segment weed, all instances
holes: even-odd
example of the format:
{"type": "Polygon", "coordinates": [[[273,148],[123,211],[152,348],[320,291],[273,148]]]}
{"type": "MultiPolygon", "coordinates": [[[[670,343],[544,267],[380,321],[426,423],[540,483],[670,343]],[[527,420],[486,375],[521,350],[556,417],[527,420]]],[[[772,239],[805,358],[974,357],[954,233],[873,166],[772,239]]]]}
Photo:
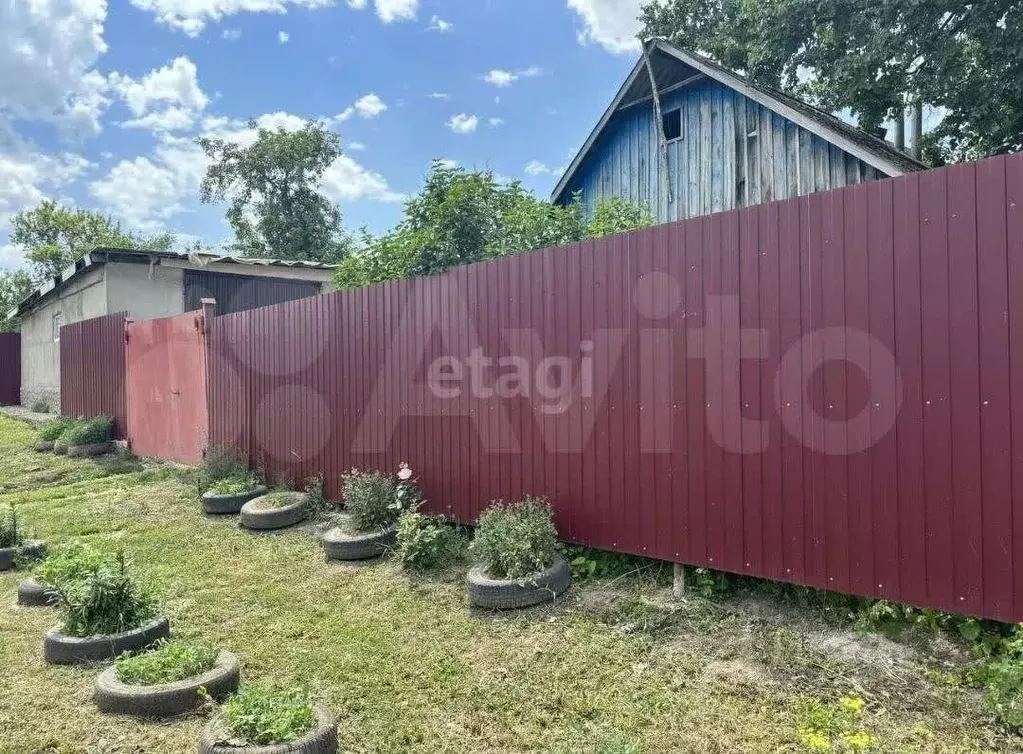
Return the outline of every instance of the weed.
{"type": "Polygon", "coordinates": [[[66,441],[68,445],[89,445],[109,442],[113,439],[114,419],[108,416],[101,416],[82,422],[78,422],[66,432],[66,441]]]}
{"type": "Polygon", "coordinates": [[[112,567],[104,564],[89,568],[81,579],[54,585],[54,591],[59,595],[62,614],[62,630],[66,635],[78,637],[113,634],[137,628],[156,614],[155,601],[149,591],[140,584],[130,572],[129,565],[123,553],[119,552],[112,567]]]}
{"type": "Polygon", "coordinates": [[[663,562],[643,557],[598,550],[588,547],[571,545],[565,548],[566,557],[572,568],[573,581],[584,582],[591,579],[618,578],[649,569],[663,567],[663,562]]]}
{"type": "Polygon", "coordinates": [[[252,506],[260,510],[269,510],[282,508],[292,504],[294,502],[288,493],[288,490],[278,490],[271,491],[269,494],[257,499],[252,506]]]}
{"type": "Polygon", "coordinates": [[[862,728],[862,714],[865,704],[863,698],[851,695],[840,698],[837,703],[829,704],[813,698],[805,698],[797,702],[797,713],[799,720],[797,733],[806,750],[813,752],[861,752],[869,750],[875,742],[874,736],[862,728]]]}
{"type": "Polygon", "coordinates": [[[324,489],[324,481],[322,476],[308,477],[305,482],[305,491],[307,495],[307,504],[312,518],[320,520],[339,507],[337,503],[327,498],[324,489]]]}
{"type": "Polygon", "coordinates": [[[674,625],[678,608],[670,605],[660,605],[641,598],[628,598],[614,601],[603,613],[602,620],[610,625],[616,626],[624,633],[640,633],[655,634],[663,631],[674,625]]]}
{"type": "Polygon", "coordinates": [[[351,516],[353,525],[357,531],[374,531],[386,528],[393,524],[397,517],[394,506],[396,486],[394,480],[380,473],[355,469],[342,477],[344,499],[346,512],[351,516]]]}
{"type": "Polygon", "coordinates": [[[250,475],[248,460],[242,453],[232,447],[223,445],[213,445],[206,452],[198,478],[199,492],[203,493],[211,489],[212,485],[221,480],[242,478],[250,475]]]}
{"type": "Polygon", "coordinates": [[[524,500],[509,505],[497,500],[480,515],[476,532],[470,549],[474,557],[486,566],[491,575],[501,578],[519,579],[544,570],[552,563],[557,549],[556,531],[552,518],[552,512],[547,499],[527,496],[524,500]]]}
{"type": "Polygon", "coordinates": [[[110,556],[84,543],[72,541],[54,548],[50,553],[35,569],[35,577],[43,584],[52,589],[62,588],[72,583],[81,581],[89,574],[104,567],[111,567],[113,562],[110,556]]]}
{"type": "Polygon", "coordinates": [[[227,701],[223,708],[224,716],[227,726],[227,736],[220,742],[231,746],[264,746],[297,740],[313,729],[315,722],[313,704],[307,692],[299,689],[266,689],[254,686],[245,686],[227,701]]]}
{"type": "Polygon", "coordinates": [[[395,555],[404,568],[412,570],[423,570],[432,568],[459,557],[464,549],[465,541],[459,528],[441,517],[428,516],[417,512],[403,513],[398,522],[397,539],[395,555]]]}
{"type": "Polygon", "coordinates": [[[198,676],[212,669],[216,663],[219,651],[215,648],[205,644],[182,639],[169,640],[161,639],[151,650],[135,655],[124,654],[118,657],[115,662],[119,680],[130,685],[147,686],[171,683],[198,676]]]}
{"type": "Polygon", "coordinates": [[[31,406],[32,412],[37,413],[50,413],[50,407],[48,403],[44,401],[35,401],[31,406]]]}
{"type": "Polygon", "coordinates": [[[258,481],[253,474],[246,474],[246,475],[227,477],[219,479],[208,486],[208,492],[218,495],[236,495],[252,489],[258,485],[258,481]]]}
{"type": "Polygon", "coordinates": [[[39,436],[39,440],[50,442],[56,441],[69,427],[74,422],[65,418],[57,418],[48,422],[40,429],[39,436]]]}

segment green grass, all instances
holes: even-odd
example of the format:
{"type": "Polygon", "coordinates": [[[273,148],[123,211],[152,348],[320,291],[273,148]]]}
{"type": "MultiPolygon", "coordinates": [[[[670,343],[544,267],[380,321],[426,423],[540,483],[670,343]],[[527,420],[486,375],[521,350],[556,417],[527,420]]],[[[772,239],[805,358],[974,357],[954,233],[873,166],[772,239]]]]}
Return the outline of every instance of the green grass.
{"type": "MultiPolygon", "coordinates": [[[[356,567],[325,563],[318,541],[299,531],[263,536],[240,529],[233,518],[209,519],[202,514],[193,473],[175,469],[55,457],[29,450],[37,435],[25,426],[0,416],[0,503],[16,503],[25,528],[52,545],[77,537],[111,554],[122,548],[154,585],[176,635],[233,651],[242,658],[244,683],[263,687],[302,688],[338,714],[343,752],[805,752],[807,732],[822,730],[806,710],[835,709],[843,696],[865,700],[855,731],[869,734],[874,751],[940,752],[1019,751],[1023,742],[996,724],[978,692],[940,679],[961,675],[969,658],[958,648],[917,650],[876,637],[862,637],[815,609],[788,605],[764,596],[670,600],[669,569],[648,569],[631,576],[589,579],[554,606],[496,616],[471,612],[464,591],[464,567],[412,577],[391,560],[356,567]]],[[[24,573],[0,573],[0,753],[175,754],[193,750],[204,717],[192,717],[155,724],[100,714],[90,701],[97,669],[44,665],[41,638],[59,619],[55,610],[16,608],[14,592],[24,573]]]]}
{"type": "Polygon", "coordinates": [[[233,745],[253,745],[258,746],[283,743],[300,739],[315,727],[314,703],[306,691],[299,689],[265,689],[253,686],[243,686],[238,693],[231,697],[224,706],[224,714],[228,730],[224,742],[233,745]]]}
{"type": "Polygon", "coordinates": [[[208,492],[218,495],[234,495],[242,493],[254,488],[259,484],[253,476],[241,476],[239,477],[228,477],[212,483],[208,488],[208,492]]]}
{"type": "Polygon", "coordinates": [[[166,640],[162,639],[156,646],[145,652],[135,655],[123,655],[116,660],[117,676],[124,683],[132,685],[146,686],[171,683],[198,676],[212,669],[216,663],[219,650],[201,642],[182,639],[166,640]]]}

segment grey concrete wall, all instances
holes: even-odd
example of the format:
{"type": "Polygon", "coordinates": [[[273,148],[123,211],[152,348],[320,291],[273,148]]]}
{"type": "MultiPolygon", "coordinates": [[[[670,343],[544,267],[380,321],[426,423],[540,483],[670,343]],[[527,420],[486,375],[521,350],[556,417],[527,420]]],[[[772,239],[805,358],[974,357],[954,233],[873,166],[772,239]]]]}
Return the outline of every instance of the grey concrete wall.
{"type": "Polygon", "coordinates": [[[184,302],[183,293],[183,270],[158,265],[109,263],[105,267],[106,272],[107,314],[126,310],[136,321],[166,317],[183,313],[184,302]]]}
{"type": "Polygon", "coordinates": [[[58,295],[42,304],[21,320],[22,347],[22,375],[21,398],[22,405],[29,407],[39,401],[45,402],[52,411],[59,410],[59,342],[54,339],[53,320],[58,313],[62,313],[64,325],[107,314],[107,297],[103,268],[86,271],[58,295]]]}

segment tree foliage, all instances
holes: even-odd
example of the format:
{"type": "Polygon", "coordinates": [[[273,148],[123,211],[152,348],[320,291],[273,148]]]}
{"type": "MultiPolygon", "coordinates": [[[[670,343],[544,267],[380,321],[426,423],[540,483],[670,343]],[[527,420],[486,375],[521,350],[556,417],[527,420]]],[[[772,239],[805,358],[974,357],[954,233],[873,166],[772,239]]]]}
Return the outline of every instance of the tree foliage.
{"type": "Polygon", "coordinates": [[[871,131],[903,111],[907,99],[945,110],[944,118],[929,138],[930,156],[937,160],[958,160],[1018,150],[1023,146],[1023,3],[1019,0],[986,0],[977,3],[958,0],[653,0],[641,10],[642,37],[662,36],[685,48],[704,52],[728,67],[744,71],[753,81],[792,92],[829,111],[852,110],[862,127],[871,131]]]}
{"type": "MultiPolygon", "coordinates": [[[[204,203],[230,200],[226,216],[236,236],[236,250],[248,256],[332,262],[340,260],[347,254],[350,241],[342,231],[340,209],[317,189],[326,170],[341,154],[338,136],[311,120],[299,131],[259,128],[255,142],[246,147],[225,139],[201,137],[196,141],[212,161],[201,184],[200,197],[204,203]]],[[[249,121],[250,128],[256,129],[256,121],[249,121]]]]}
{"type": "Polygon", "coordinates": [[[53,201],[43,201],[38,207],[18,213],[12,218],[11,243],[25,247],[27,261],[31,264],[35,279],[40,280],[58,275],[63,269],[97,247],[162,251],[170,250],[176,240],[173,234],[163,233],[148,237],[124,230],[121,225],[110,217],[93,211],[67,208],[53,201]]]}
{"type": "Polygon", "coordinates": [[[0,273],[0,332],[16,331],[19,323],[15,320],[8,320],[6,315],[33,291],[34,284],[28,273],[22,270],[17,270],[10,272],[0,273]]]}
{"type": "Polygon", "coordinates": [[[435,162],[422,190],[406,202],[404,219],[391,231],[376,238],[363,231],[361,250],[343,261],[335,274],[335,287],[343,290],[410,276],[436,274],[454,266],[521,252],[576,242],[591,236],[603,235],[653,224],[653,219],[646,210],[621,199],[614,199],[597,206],[590,225],[586,224],[581,205],[576,200],[566,207],[539,200],[518,183],[501,184],[490,171],[467,171],[435,162]]]}

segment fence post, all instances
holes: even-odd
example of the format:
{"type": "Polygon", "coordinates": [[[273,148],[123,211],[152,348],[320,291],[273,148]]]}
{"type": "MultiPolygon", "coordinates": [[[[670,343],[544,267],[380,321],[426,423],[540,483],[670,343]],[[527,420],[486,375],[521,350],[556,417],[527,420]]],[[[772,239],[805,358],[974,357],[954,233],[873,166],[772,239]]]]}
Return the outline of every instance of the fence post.
{"type": "Polygon", "coordinates": [[[203,325],[203,333],[208,336],[215,315],[216,305],[216,298],[201,298],[203,325]]]}

